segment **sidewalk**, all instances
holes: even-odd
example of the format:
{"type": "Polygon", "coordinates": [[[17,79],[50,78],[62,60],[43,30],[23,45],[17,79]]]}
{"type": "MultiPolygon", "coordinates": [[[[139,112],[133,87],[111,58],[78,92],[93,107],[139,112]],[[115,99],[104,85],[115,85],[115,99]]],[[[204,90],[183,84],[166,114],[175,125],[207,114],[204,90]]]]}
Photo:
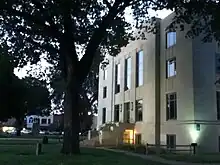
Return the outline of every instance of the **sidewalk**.
{"type": "Polygon", "coordinates": [[[220,165],[220,164],[212,163],[194,163],[186,162],[176,161],[164,159],[160,157],[149,155],[143,155],[135,153],[119,150],[114,149],[110,149],[102,147],[97,147],[97,149],[101,149],[114,152],[123,153],[130,156],[140,157],[140,158],[155,162],[163,164],[172,165],[220,165]]]}

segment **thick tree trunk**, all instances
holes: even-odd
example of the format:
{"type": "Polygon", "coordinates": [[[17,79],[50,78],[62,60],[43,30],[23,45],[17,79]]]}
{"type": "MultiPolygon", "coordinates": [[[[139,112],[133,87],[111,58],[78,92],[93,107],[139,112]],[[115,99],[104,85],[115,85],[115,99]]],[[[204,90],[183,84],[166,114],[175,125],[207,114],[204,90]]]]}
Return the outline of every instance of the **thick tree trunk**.
{"type": "Polygon", "coordinates": [[[17,129],[16,132],[16,136],[21,136],[21,129],[17,129]]]}
{"type": "Polygon", "coordinates": [[[79,90],[80,86],[77,80],[78,80],[77,74],[76,71],[76,65],[75,65],[69,60],[68,59],[66,63],[67,67],[66,90],[64,104],[64,129],[63,146],[61,152],[65,154],[78,154],[80,153],[79,142],[79,136],[80,124],[79,117],[78,102],[78,98],[79,90]]]}
{"type": "Polygon", "coordinates": [[[16,121],[16,136],[21,136],[21,133],[23,122],[21,118],[17,118],[16,121]]]}

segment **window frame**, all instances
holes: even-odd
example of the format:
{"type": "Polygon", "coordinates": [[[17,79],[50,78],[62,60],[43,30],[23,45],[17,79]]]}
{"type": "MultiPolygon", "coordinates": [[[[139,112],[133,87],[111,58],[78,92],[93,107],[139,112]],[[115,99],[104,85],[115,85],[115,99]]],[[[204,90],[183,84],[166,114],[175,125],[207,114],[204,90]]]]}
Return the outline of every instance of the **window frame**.
{"type": "Polygon", "coordinates": [[[120,63],[116,63],[118,64],[115,64],[115,94],[120,93],[120,82],[121,84],[120,79],[121,79],[120,72],[120,67],[121,67],[120,63]]]}
{"type": "Polygon", "coordinates": [[[137,145],[141,145],[142,143],[142,134],[141,133],[137,133],[136,135],[135,133],[135,144],[137,145]]]}
{"type": "Polygon", "coordinates": [[[102,108],[102,124],[105,124],[106,122],[106,108],[104,108],[106,107],[102,108]]]}
{"type": "Polygon", "coordinates": [[[173,93],[167,93],[166,96],[166,118],[167,122],[169,120],[177,120],[177,93],[175,92],[171,92],[173,93]],[[174,103],[173,102],[174,108],[174,112],[173,110],[174,114],[172,116],[171,113],[172,108],[170,107],[172,100],[174,103]],[[170,99],[171,94],[172,95],[174,95],[174,99],[170,99]]]}
{"type": "Polygon", "coordinates": [[[220,42],[217,41],[216,44],[216,48],[215,52],[218,54],[220,54],[220,42]]]}
{"type": "Polygon", "coordinates": [[[168,49],[176,45],[177,41],[177,32],[174,30],[169,30],[171,31],[167,31],[166,34],[166,49],[168,49]],[[172,33],[176,34],[171,36],[169,34],[171,33],[172,33]],[[173,42],[171,44],[170,38],[171,40],[171,37],[173,42]]]}
{"type": "Polygon", "coordinates": [[[48,119],[47,123],[48,121],[48,124],[51,124],[51,119],[48,119]]]}
{"type": "Polygon", "coordinates": [[[176,62],[176,57],[172,57],[174,58],[171,58],[167,60],[166,61],[166,77],[167,79],[171,78],[176,77],[177,73],[176,62]],[[173,61],[174,61],[174,71],[171,71],[175,73],[173,75],[169,74],[171,73],[169,65],[170,66],[172,65],[168,64],[173,61]]]}
{"type": "Polygon", "coordinates": [[[31,117],[28,119],[28,123],[33,123],[34,120],[33,117],[31,117]]]}
{"type": "Polygon", "coordinates": [[[125,102],[124,105],[124,116],[126,117],[124,121],[127,123],[130,123],[130,113],[131,105],[130,104],[132,103],[128,102],[125,102]]]}
{"type": "Polygon", "coordinates": [[[114,122],[119,122],[120,118],[120,104],[116,104],[115,106],[114,104],[114,122]],[[116,109],[116,107],[117,107],[117,108],[116,109]],[[117,113],[116,114],[116,112],[117,112],[117,113]]]}
{"type": "Polygon", "coordinates": [[[130,56],[126,58],[125,61],[125,68],[124,81],[125,79],[124,84],[124,91],[130,90],[131,88],[131,80],[132,82],[131,78],[131,74],[132,70],[131,72],[132,68],[132,59],[130,56]],[[128,64],[129,63],[130,60],[130,69],[128,64]],[[130,82],[130,87],[129,84],[129,80],[130,82]]]}
{"type": "Polygon", "coordinates": [[[136,100],[135,103],[135,112],[136,116],[135,114],[136,117],[135,118],[136,120],[134,121],[138,122],[142,122],[143,120],[143,99],[138,99],[140,100],[136,100]],[[142,102],[142,106],[141,109],[142,107],[141,111],[140,110],[138,107],[138,102],[141,101],[142,102]],[[139,113],[140,111],[141,112],[141,116],[139,119],[139,113]]]}
{"type": "Polygon", "coordinates": [[[47,119],[46,118],[42,118],[41,120],[41,124],[47,124],[47,119]],[[44,123],[42,122],[45,121],[44,123]]]}
{"type": "Polygon", "coordinates": [[[107,86],[104,86],[103,89],[103,99],[107,98],[107,86]]]}
{"type": "Polygon", "coordinates": [[[216,115],[217,120],[220,120],[220,91],[216,91],[216,109],[217,117],[216,115]],[[219,96],[219,97],[218,98],[218,96],[219,96]]]}
{"type": "Polygon", "coordinates": [[[139,87],[144,85],[144,52],[142,48],[141,50],[139,50],[136,54],[136,87],[139,87]],[[140,54],[142,51],[142,62],[140,62],[140,54]],[[142,75],[142,82],[140,82],[140,75],[142,75]],[[142,66],[141,68],[139,67],[142,66]]]}
{"type": "Polygon", "coordinates": [[[107,68],[103,69],[103,80],[107,80],[107,69],[105,69],[107,68]]]}
{"type": "Polygon", "coordinates": [[[166,144],[168,149],[175,149],[176,147],[176,135],[174,134],[166,134],[166,144]],[[170,144],[171,140],[171,136],[174,140],[174,142],[173,140],[174,144],[170,144]]]}

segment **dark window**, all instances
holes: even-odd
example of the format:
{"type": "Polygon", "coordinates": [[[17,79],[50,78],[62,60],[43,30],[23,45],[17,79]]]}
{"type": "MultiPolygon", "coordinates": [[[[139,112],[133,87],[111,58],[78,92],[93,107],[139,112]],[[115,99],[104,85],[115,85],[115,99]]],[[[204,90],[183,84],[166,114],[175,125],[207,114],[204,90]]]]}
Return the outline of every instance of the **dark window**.
{"type": "Polygon", "coordinates": [[[51,119],[48,119],[48,124],[51,124],[51,119]]]}
{"type": "Polygon", "coordinates": [[[216,53],[220,53],[220,42],[217,42],[216,45],[216,53]]]}
{"type": "Polygon", "coordinates": [[[171,32],[167,32],[166,35],[166,48],[168,48],[176,44],[176,32],[174,31],[169,31],[171,32]]]}
{"type": "Polygon", "coordinates": [[[107,78],[107,70],[105,68],[103,71],[103,80],[106,80],[107,78]]]}
{"type": "Polygon", "coordinates": [[[118,109],[120,109],[120,105],[115,105],[114,110],[114,120],[115,122],[119,122],[119,114],[120,110],[118,109]]]}
{"type": "Polygon", "coordinates": [[[131,57],[130,57],[126,59],[125,62],[125,86],[124,84],[125,91],[129,89],[131,89],[131,57]]]}
{"type": "Polygon", "coordinates": [[[102,124],[106,123],[106,108],[103,108],[102,119],[102,124]]]}
{"type": "Polygon", "coordinates": [[[47,119],[41,119],[41,124],[47,124],[47,119]]]}
{"type": "Polygon", "coordinates": [[[36,123],[40,124],[40,119],[38,118],[34,118],[33,122],[36,123]]]}
{"type": "Polygon", "coordinates": [[[167,120],[176,120],[177,118],[177,106],[176,93],[170,93],[172,94],[167,94],[166,97],[166,102],[167,106],[166,107],[167,111],[167,115],[165,116],[167,116],[167,120]]]}
{"type": "Polygon", "coordinates": [[[142,140],[141,134],[136,134],[135,137],[135,144],[136,144],[140,145],[142,140]]]}
{"type": "Polygon", "coordinates": [[[218,73],[219,75],[220,71],[220,52],[218,53],[216,53],[215,66],[216,64],[215,68],[216,66],[216,73],[218,73]]]}
{"type": "Polygon", "coordinates": [[[119,63],[115,65],[115,93],[119,93],[120,91],[120,63],[119,63]]]}
{"type": "Polygon", "coordinates": [[[141,99],[142,100],[137,100],[136,103],[136,121],[142,121],[143,119],[143,100],[141,99]]]}
{"type": "Polygon", "coordinates": [[[220,120],[220,92],[218,91],[216,92],[216,96],[217,110],[217,120],[220,120]]]}
{"type": "Polygon", "coordinates": [[[31,116],[29,119],[29,123],[33,123],[33,118],[31,116]]]}
{"type": "Polygon", "coordinates": [[[166,76],[167,78],[172,77],[176,75],[176,58],[171,58],[173,59],[167,60],[166,65],[166,76]]]}
{"type": "Polygon", "coordinates": [[[125,122],[130,123],[130,102],[126,103],[124,105],[124,114],[125,122]]]}
{"type": "Polygon", "coordinates": [[[175,148],[176,146],[176,135],[168,135],[170,134],[166,135],[167,147],[168,148],[175,148]]]}
{"type": "Polygon", "coordinates": [[[219,147],[219,153],[220,151],[220,135],[218,138],[218,142],[219,144],[218,143],[219,147]]]}
{"type": "Polygon", "coordinates": [[[144,60],[144,55],[143,50],[142,50],[138,52],[136,56],[136,87],[138,87],[142,85],[143,85],[143,81],[145,80],[143,80],[144,70],[144,62],[143,64],[144,60]]]}
{"type": "Polygon", "coordinates": [[[107,87],[103,87],[103,98],[106,98],[107,96],[107,87]]]}

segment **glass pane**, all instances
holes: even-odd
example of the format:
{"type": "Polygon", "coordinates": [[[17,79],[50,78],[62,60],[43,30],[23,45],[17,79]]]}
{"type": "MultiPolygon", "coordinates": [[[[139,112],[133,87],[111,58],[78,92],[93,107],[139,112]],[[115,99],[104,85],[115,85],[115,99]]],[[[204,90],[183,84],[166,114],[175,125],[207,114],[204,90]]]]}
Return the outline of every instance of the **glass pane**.
{"type": "Polygon", "coordinates": [[[167,35],[167,48],[168,48],[176,44],[176,32],[168,32],[167,35]]]}
{"type": "Polygon", "coordinates": [[[131,75],[127,76],[127,88],[130,89],[131,89],[131,76],[129,76],[131,75]]]}
{"type": "Polygon", "coordinates": [[[117,84],[120,84],[120,64],[117,64],[117,84]]]}
{"type": "Polygon", "coordinates": [[[170,77],[177,75],[176,74],[176,60],[174,59],[170,60],[167,62],[167,73],[168,71],[167,76],[170,77]]]}
{"type": "Polygon", "coordinates": [[[140,70],[139,73],[139,78],[138,76],[139,80],[138,78],[138,84],[139,86],[143,85],[143,70],[140,70]]]}
{"type": "Polygon", "coordinates": [[[170,100],[174,100],[175,98],[175,94],[170,94],[169,97],[170,100]]]}
{"type": "Polygon", "coordinates": [[[126,61],[127,68],[126,71],[127,72],[126,75],[127,76],[126,79],[126,85],[129,90],[131,87],[131,58],[128,58],[126,61]]]}

